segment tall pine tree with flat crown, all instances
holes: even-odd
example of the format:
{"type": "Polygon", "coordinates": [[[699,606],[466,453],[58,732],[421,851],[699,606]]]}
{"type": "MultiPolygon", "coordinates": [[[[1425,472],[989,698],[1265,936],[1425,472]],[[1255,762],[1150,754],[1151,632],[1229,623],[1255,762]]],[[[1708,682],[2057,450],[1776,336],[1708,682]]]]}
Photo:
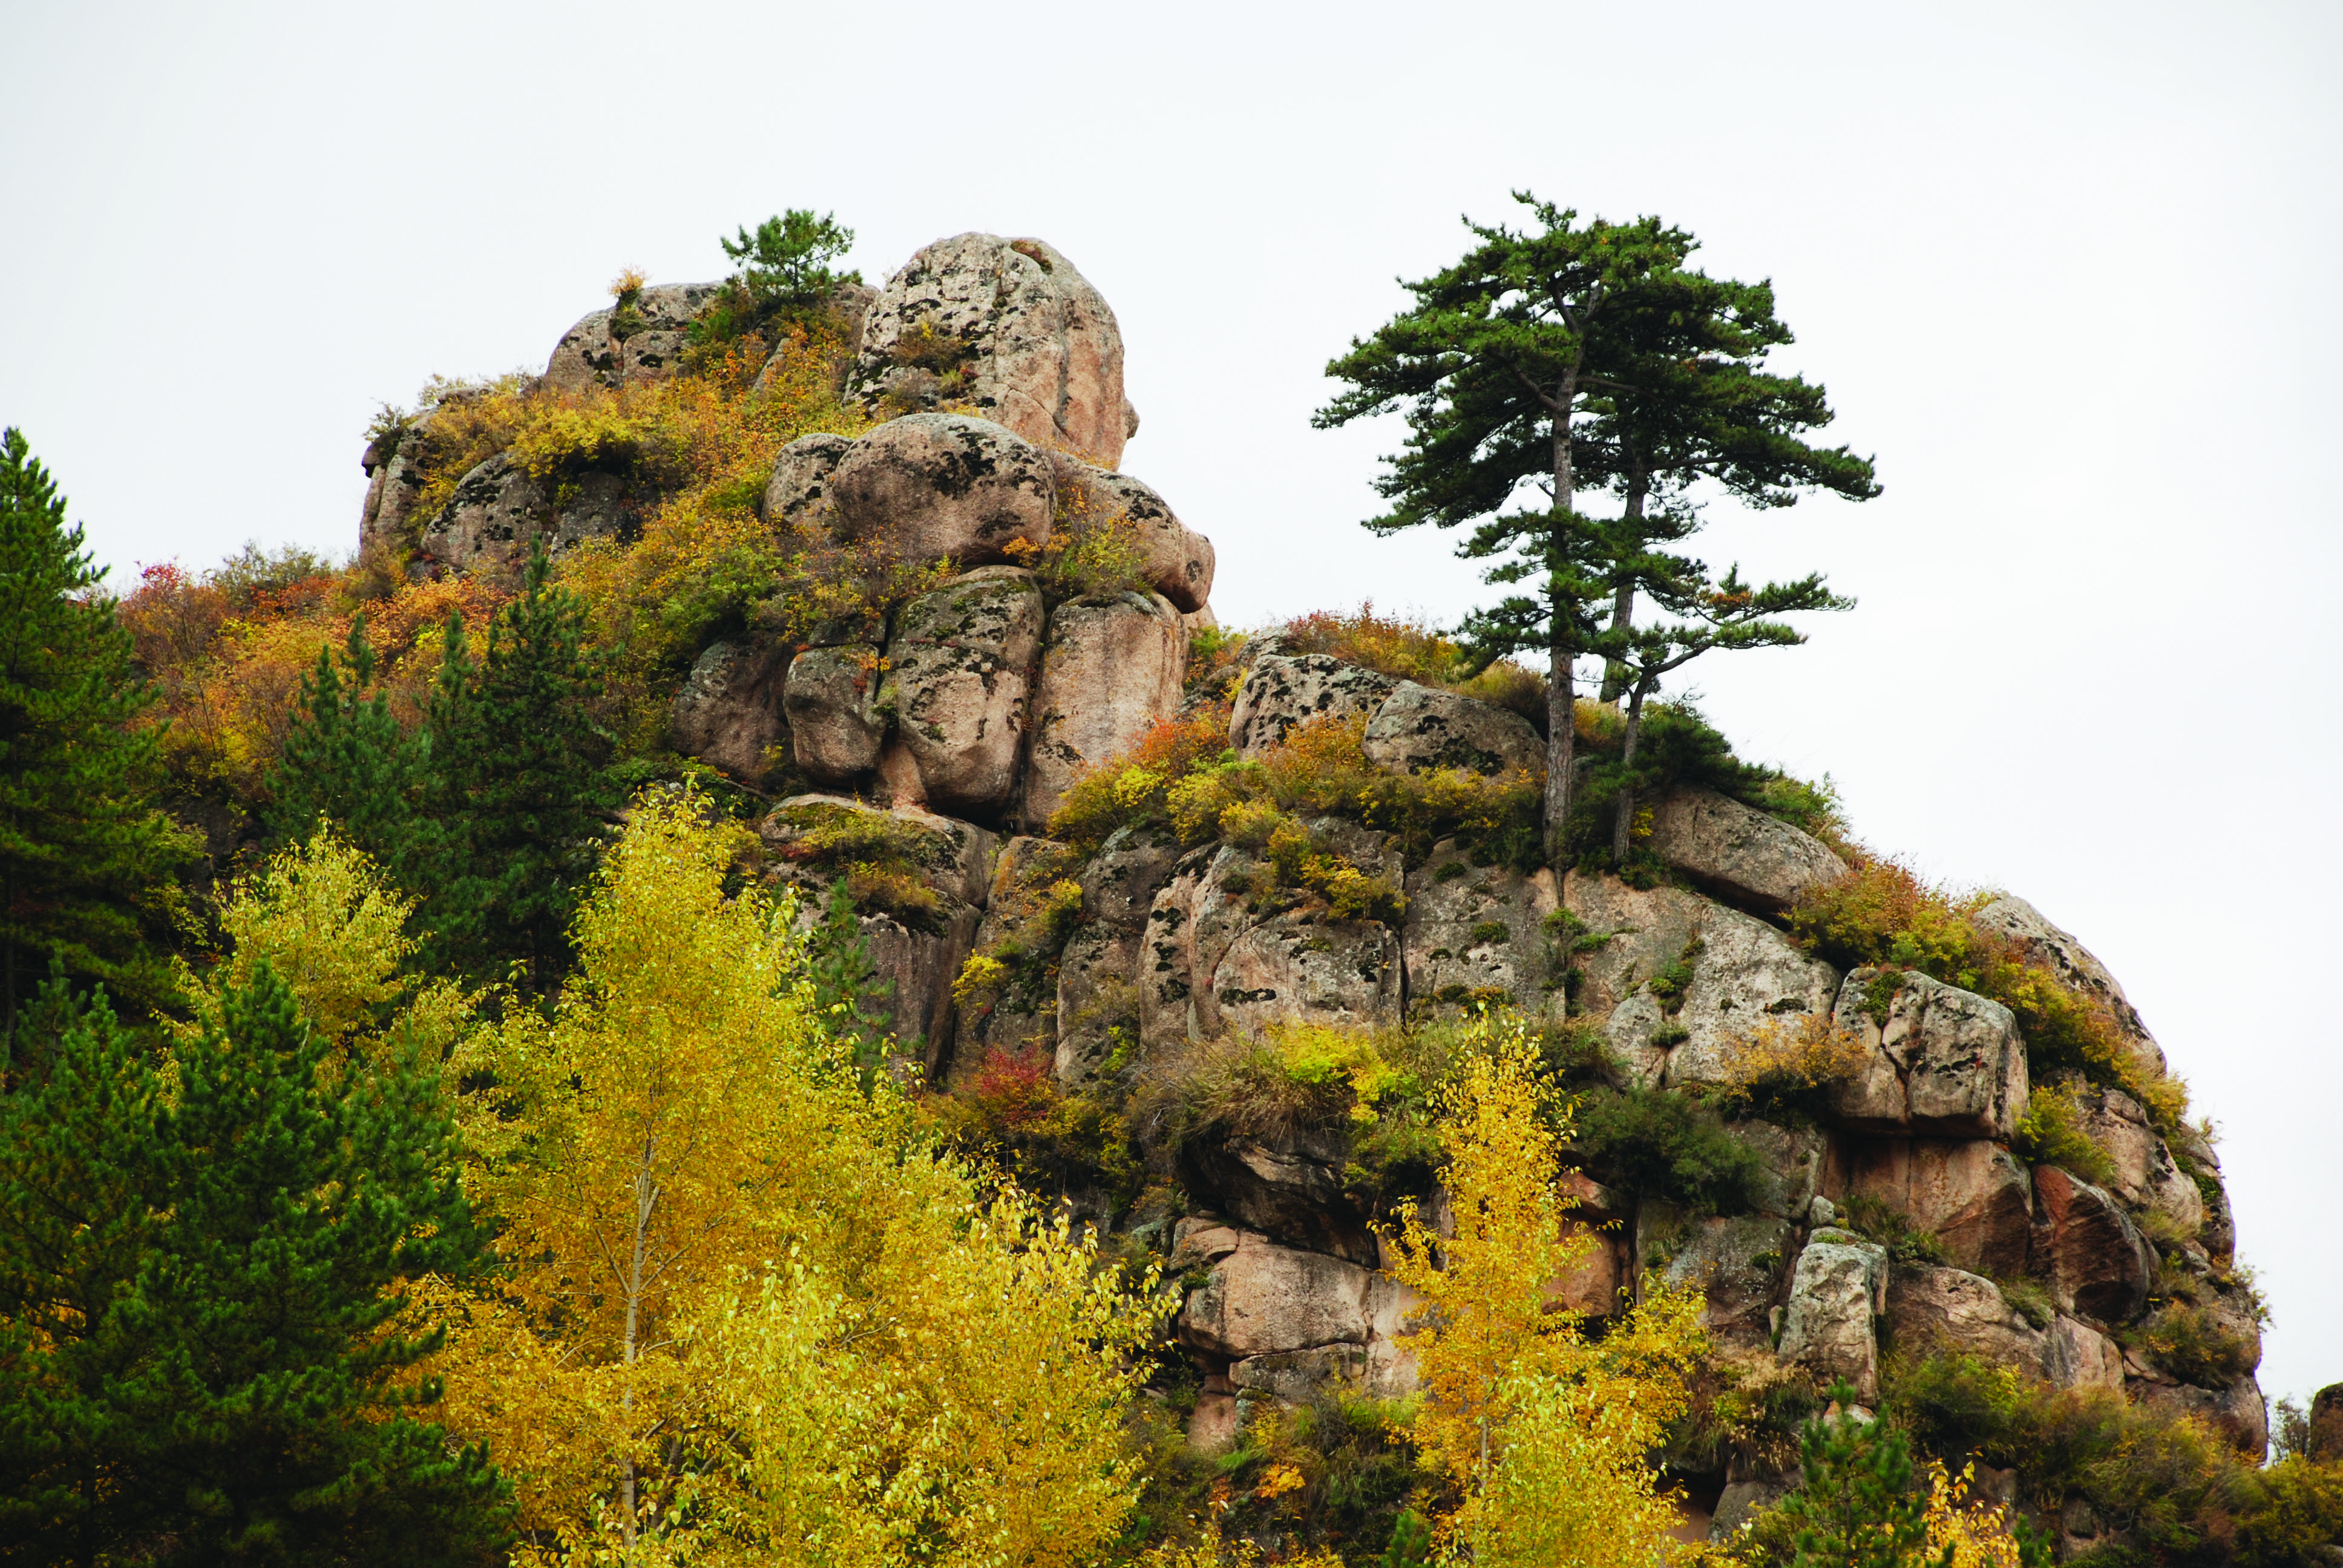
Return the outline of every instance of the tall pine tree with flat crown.
{"type": "Polygon", "coordinates": [[[521,594],[491,621],[482,658],[471,660],[459,618],[449,617],[443,668],[428,721],[428,843],[418,850],[413,884],[427,895],[421,915],[440,957],[456,967],[496,979],[518,963],[529,987],[543,991],[556,983],[568,951],[568,926],[596,865],[607,815],[618,799],[605,765],[612,745],[588,709],[600,689],[597,668],[581,646],[588,607],[578,595],[550,584],[551,564],[540,542],[533,546],[521,594]]]}
{"type": "Polygon", "coordinates": [[[171,938],[177,892],[173,873],[194,858],[195,845],[152,802],[157,732],[136,725],[155,697],[133,664],[132,640],[100,587],[104,575],[83,548],[83,531],[66,523],[66,502],[18,430],[0,431],[0,1041],[10,1037],[20,1008],[56,959],[77,982],[105,982],[119,1000],[144,1010],[170,995],[170,975],[158,950],[171,938]]]}

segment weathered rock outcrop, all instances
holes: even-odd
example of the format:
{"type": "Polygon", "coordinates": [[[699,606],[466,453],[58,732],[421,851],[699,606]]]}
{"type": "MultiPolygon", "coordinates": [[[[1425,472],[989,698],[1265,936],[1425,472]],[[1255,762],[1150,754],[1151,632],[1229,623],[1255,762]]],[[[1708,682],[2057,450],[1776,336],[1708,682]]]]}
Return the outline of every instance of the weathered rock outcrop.
{"type": "Polygon", "coordinates": [[[2122,1030],[2133,1056],[2148,1077],[2162,1077],[2167,1068],[2164,1054],[2112,974],[2067,931],[2050,923],[2026,900],[2006,894],[1983,906],[1975,918],[1977,924],[2009,940],[2028,960],[2043,965],[2060,980],[2104,1000],[2122,1030]]]}
{"type": "Polygon", "coordinates": [[[1938,1237],[1952,1261],[1973,1271],[2015,1275],[2026,1269],[2033,1228],[2031,1190],[2026,1172],[2003,1146],[1985,1140],[1889,1138],[1843,1140],[1833,1191],[1875,1198],[1904,1215],[1917,1230],[1938,1237]]]}
{"type": "Polygon", "coordinates": [[[2027,1106],[2028,1088],[2024,1042],[2007,1007],[1918,973],[1863,969],[1848,975],[1836,1000],[1835,1021],[1862,1040],[1868,1056],[1862,1074],[1838,1089],[1832,1110],[1843,1125],[1858,1130],[2007,1140],[2027,1106]]]}
{"type": "Polygon", "coordinates": [[[2063,1310],[2080,1312],[2107,1323],[2127,1322],[2143,1310],[2154,1271],[2154,1255],[2120,1203],[2106,1191],[2051,1165],[2036,1169],[2034,1179],[2038,1211],[2032,1250],[2063,1310]]]}
{"type": "Polygon", "coordinates": [[[477,466],[459,483],[447,505],[421,525],[417,555],[444,568],[508,578],[528,559],[531,542],[541,538],[553,552],[580,540],[616,534],[623,524],[624,483],[615,475],[588,473],[575,483],[575,495],[558,509],[545,487],[506,454],[498,454],[477,466]]]}
{"type": "MultiPolygon", "coordinates": [[[[918,414],[890,421],[850,444],[819,481],[811,480],[823,458],[810,450],[798,466],[805,476],[792,484],[820,483],[840,533],[849,539],[880,539],[908,561],[951,560],[963,568],[1016,562],[1013,547],[1039,547],[1050,541],[1056,497],[1053,469],[1045,453],[998,424],[958,414],[918,414]]],[[[777,497],[769,484],[766,508],[813,505],[803,489],[777,497]]]]}
{"type": "Polygon", "coordinates": [[[1323,655],[1267,655],[1256,658],[1237,692],[1231,717],[1231,745],[1248,756],[1257,755],[1282,742],[1292,729],[1310,719],[1322,718],[1370,719],[1400,684],[1393,678],[1323,655]]]}
{"type": "Polygon", "coordinates": [[[796,764],[819,783],[846,784],[877,766],[887,728],[877,706],[883,657],[877,646],[851,644],[834,647],[811,647],[798,654],[788,668],[783,700],[796,764]]]}
{"type": "Polygon", "coordinates": [[[642,288],[628,307],[609,307],[589,312],[562,336],[548,363],[544,379],[551,387],[578,392],[595,385],[614,388],[627,383],[663,379],[679,369],[691,321],[723,286],[719,283],[656,285],[642,288]]]}
{"type": "Polygon", "coordinates": [[[1123,392],[1123,347],[1114,315],[1102,297],[1064,256],[1042,241],[969,232],[926,246],[887,282],[865,318],[850,389],[869,401],[899,408],[922,408],[945,401],[973,407],[1032,443],[1071,448],[1093,462],[1114,467],[1139,422],[1123,392]]]}
{"type": "Polygon", "coordinates": [[[1159,494],[1137,479],[1055,451],[1051,454],[1060,509],[1070,528],[1111,524],[1118,519],[1132,532],[1143,557],[1142,569],[1148,585],[1184,615],[1205,610],[1215,574],[1215,554],[1210,539],[1182,525],[1159,494]]]}
{"type": "Polygon", "coordinates": [[[1475,868],[1453,839],[1438,844],[1429,860],[1406,875],[1407,907],[1402,938],[1410,1012],[1421,1016],[1437,1009],[1468,1007],[1480,1002],[1529,1000],[1549,1005],[1562,983],[1563,969],[1545,925],[1557,909],[1551,869],[1543,869],[1529,878],[1505,867],[1475,868]]]}
{"type": "Polygon", "coordinates": [[[1545,744],[1523,718],[1492,705],[1412,681],[1402,681],[1375,710],[1364,731],[1363,750],[1376,766],[1406,773],[1451,767],[1485,775],[1519,771],[1543,772],[1545,744]]]}
{"type": "Polygon", "coordinates": [[[1818,1229],[1798,1255],[1782,1327],[1779,1352],[1784,1360],[1803,1363],[1825,1384],[1841,1377],[1854,1386],[1858,1401],[1867,1405],[1876,1402],[1879,1353],[1876,1329],[1889,1277],[1885,1250],[1842,1230],[1818,1229]]]}
{"type": "Polygon", "coordinates": [[[670,720],[670,741],[679,752],[695,757],[738,780],[755,785],[769,770],[788,732],[783,715],[785,678],[794,673],[788,648],[717,642],[704,650],[674,701],[670,720]]]}
{"type": "Polygon", "coordinates": [[[1050,614],[1048,648],[1042,659],[1024,786],[1023,819],[1033,829],[1044,826],[1080,771],[1126,752],[1179,706],[1188,644],[1176,610],[1160,596],[1126,593],[1106,599],[1077,599],[1061,605],[1050,614]]]}
{"type": "Polygon", "coordinates": [[[1650,849],[1664,861],[1730,903],[1765,913],[1785,909],[1806,890],[1845,876],[1848,868],[1833,850],[1793,826],[1704,788],[1685,788],[1668,792],[1654,804],[1650,849]]]}
{"type": "Polygon", "coordinates": [[[830,484],[832,474],[855,443],[847,437],[825,432],[801,437],[780,450],[759,502],[760,513],[779,535],[806,530],[820,536],[838,529],[838,518],[830,484]]]}
{"type": "Polygon", "coordinates": [[[1034,666],[1041,651],[1042,598],[1029,572],[1013,567],[981,568],[906,604],[899,618],[878,706],[890,712],[917,769],[924,799],[934,810],[990,817],[1010,803],[1017,780],[1034,666]]]}

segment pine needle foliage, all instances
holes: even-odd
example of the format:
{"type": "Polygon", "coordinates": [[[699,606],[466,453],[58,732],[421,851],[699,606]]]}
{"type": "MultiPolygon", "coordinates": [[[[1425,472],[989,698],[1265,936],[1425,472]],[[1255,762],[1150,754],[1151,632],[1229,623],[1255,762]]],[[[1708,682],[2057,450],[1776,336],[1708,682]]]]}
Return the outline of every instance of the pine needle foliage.
{"type": "Polygon", "coordinates": [[[456,1181],[451,1128],[437,1099],[436,1065],[406,1052],[365,1071],[328,1072],[329,1040],[306,1024],[292,992],[264,961],[245,983],[226,987],[165,1065],[122,1030],[101,996],[85,1010],[51,999],[65,1025],[45,1082],[0,1102],[0,1529],[15,1560],[484,1564],[498,1558],[507,1533],[505,1490],[481,1449],[453,1446],[420,1415],[438,1396],[435,1382],[413,1373],[437,1336],[407,1315],[403,1287],[426,1275],[463,1278],[482,1256],[484,1238],[456,1181]]]}
{"type": "Polygon", "coordinates": [[[136,722],[154,702],[154,692],[134,668],[131,638],[116,619],[116,602],[100,589],[104,575],[85,549],[83,529],[66,523],[67,502],[19,430],[0,431],[0,1041],[55,956],[79,984],[104,983],[119,1003],[144,1011],[166,1003],[169,970],[160,956],[176,938],[179,900],[174,873],[194,859],[194,845],[153,804],[157,739],[136,722]]]}

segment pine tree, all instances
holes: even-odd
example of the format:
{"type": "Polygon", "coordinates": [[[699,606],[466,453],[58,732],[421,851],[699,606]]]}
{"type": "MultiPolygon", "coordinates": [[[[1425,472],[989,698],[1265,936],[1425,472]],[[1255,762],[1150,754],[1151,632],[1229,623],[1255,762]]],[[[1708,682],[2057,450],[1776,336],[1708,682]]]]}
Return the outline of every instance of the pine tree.
{"type": "Polygon", "coordinates": [[[449,617],[443,668],[428,722],[429,839],[417,849],[407,881],[427,896],[422,915],[444,963],[497,978],[517,962],[534,990],[550,990],[568,953],[568,925],[594,868],[605,814],[618,800],[602,761],[611,746],[588,706],[599,690],[598,669],[582,645],[587,606],[577,594],[550,585],[550,564],[540,542],[533,547],[521,594],[491,621],[483,657],[472,662],[458,618],[449,617]]]}
{"type": "Polygon", "coordinates": [[[156,734],[136,724],[155,697],[134,666],[131,638],[115,617],[115,600],[98,589],[104,575],[84,550],[82,528],[66,524],[66,502],[18,430],[0,431],[0,1042],[12,1033],[20,1003],[55,956],[77,982],[103,981],[118,1000],[145,1010],[168,996],[169,975],[157,949],[170,938],[178,897],[173,873],[194,858],[194,843],[153,806],[156,734]]]}
{"type": "Polygon", "coordinates": [[[1393,508],[1365,526],[1381,534],[1419,526],[1472,527],[1457,554],[1490,562],[1488,582],[1533,585],[1469,616],[1462,628],[1479,658],[1539,652],[1548,666],[1548,763],[1544,811],[1548,859],[1563,868],[1574,779],[1575,660],[1613,643],[1619,690],[1635,596],[1680,582],[1688,595],[1707,574],[1700,562],[1665,552],[1698,527],[1683,488],[1703,479],[1761,505],[1785,504],[1799,488],[1823,487],[1859,498],[1876,492],[1867,460],[1805,446],[1796,435],[1830,418],[1820,388],[1760,369],[1765,351],[1789,336],[1774,317],[1770,286],[1714,281],[1684,266],[1697,240],[1654,217],[1578,225],[1575,213],[1515,192],[1538,220],[1534,233],[1468,224],[1478,243],[1453,266],[1406,286],[1414,303],[1326,368],[1351,387],[1313,417],[1322,428],[1393,410],[1404,414],[1411,434],[1376,487],[1393,508]],[[1621,495],[1620,515],[1599,518],[1579,508],[1580,496],[1606,489],[1621,495]],[[1516,505],[1525,488],[1546,504],[1516,505]]]}
{"type": "Polygon", "coordinates": [[[486,1243],[453,1177],[453,1134],[437,1101],[436,1065],[409,1055],[378,1070],[327,1070],[327,1045],[306,1027],[287,990],[264,962],[179,1047],[174,1091],[98,1000],[68,1020],[44,1081],[0,1107],[0,1537],[18,1561],[88,1563],[160,1553],[189,1561],[464,1563],[496,1561],[507,1532],[505,1487],[478,1449],[451,1450],[441,1431],[407,1412],[437,1398],[431,1382],[404,1376],[437,1342],[402,1322],[401,1282],[473,1271],[486,1243]]]}
{"type": "Polygon", "coordinates": [[[345,839],[385,867],[402,869],[413,856],[417,835],[416,791],[420,782],[421,749],[402,735],[380,689],[369,699],[362,694],[373,680],[376,658],[362,612],[353,623],[338,668],[328,649],[320,648],[316,669],[303,679],[300,703],[273,777],[268,824],[271,837],[284,842],[306,840],[322,818],[335,822],[345,839]]]}
{"type": "Polygon", "coordinates": [[[893,992],[893,981],[878,978],[846,879],[834,880],[827,895],[821,918],[808,942],[807,965],[818,1011],[830,1033],[847,1045],[867,1087],[882,1061],[889,1014],[884,1006],[893,992]]]}
{"type": "MultiPolygon", "coordinates": [[[[1782,1503],[1783,1513],[1795,1525],[1793,1568],[1911,1568],[1924,1562],[1927,1535],[1928,1493],[1914,1487],[1914,1465],[1906,1438],[1882,1422],[1843,1413],[1808,1421],[1800,1436],[1804,1484],[1782,1503]]],[[[1855,1402],[1855,1389],[1842,1382],[1832,1388],[1829,1397],[1843,1410],[1855,1402]]]]}

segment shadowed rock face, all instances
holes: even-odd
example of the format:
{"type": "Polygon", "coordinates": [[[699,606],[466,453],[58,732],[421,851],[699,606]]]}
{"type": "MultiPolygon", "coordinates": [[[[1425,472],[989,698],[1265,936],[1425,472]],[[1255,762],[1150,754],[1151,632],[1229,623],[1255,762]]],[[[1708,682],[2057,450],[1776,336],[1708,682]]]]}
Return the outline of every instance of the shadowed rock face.
{"type": "Polygon", "coordinates": [[[2033,1251],[2062,1305],[2109,1323],[2127,1322],[2142,1312],[2154,1271],[2154,1257],[2139,1231],[2112,1195],[2055,1167],[2042,1166],[2035,1171],[2037,1216],[2033,1251]]]}
{"type": "Polygon", "coordinates": [[[1832,1191],[1876,1198],[1943,1242],[1950,1260],[1966,1270],[2015,1276],[2026,1269],[2033,1225],[2030,1186],[2025,1171],[2006,1150],[1988,1141],[1883,1137],[1840,1139],[1839,1168],[1832,1191]]]}
{"type": "Polygon", "coordinates": [[[1123,346],[1114,315],[1102,297],[1064,256],[1044,242],[968,232],[926,246],[887,282],[868,311],[849,391],[874,405],[919,409],[943,401],[966,404],[1036,444],[1069,448],[1101,467],[1115,467],[1139,421],[1123,391],[1123,346]]]}

